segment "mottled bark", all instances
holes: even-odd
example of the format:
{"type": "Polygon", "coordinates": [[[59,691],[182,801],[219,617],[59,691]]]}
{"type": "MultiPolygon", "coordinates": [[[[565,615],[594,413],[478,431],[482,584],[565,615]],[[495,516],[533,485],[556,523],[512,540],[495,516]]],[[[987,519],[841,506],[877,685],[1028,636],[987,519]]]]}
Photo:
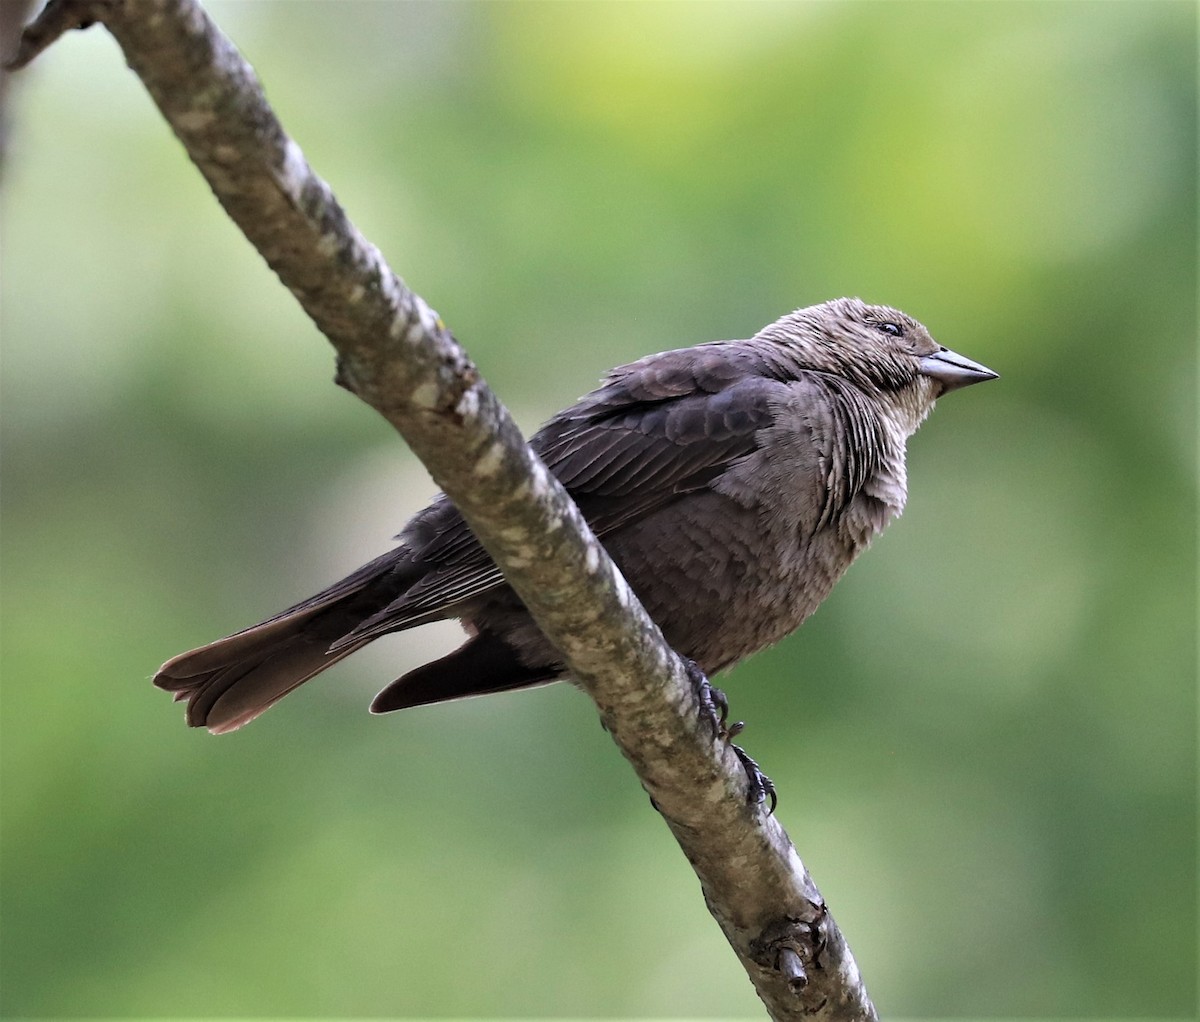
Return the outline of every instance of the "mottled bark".
{"type": "Polygon", "coordinates": [[[562,488],[529,450],[516,427],[437,314],[392,272],[377,249],[359,234],[272,113],[253,71],[194,0],[53,0],[27,37],[16,63],[25,64],[66,30],[97,21],[108,29],[222,205],[337,350],[337,380],[392,423],[452,499],[597,705],[606,727],[630,762],[700,878],[706,900],[774,1019],[875,1019],[875,1015],[849,950],[781,824],[748,797],[744,769],[726,743],[715,736],[684,666],[668,647],[562,488]]]}

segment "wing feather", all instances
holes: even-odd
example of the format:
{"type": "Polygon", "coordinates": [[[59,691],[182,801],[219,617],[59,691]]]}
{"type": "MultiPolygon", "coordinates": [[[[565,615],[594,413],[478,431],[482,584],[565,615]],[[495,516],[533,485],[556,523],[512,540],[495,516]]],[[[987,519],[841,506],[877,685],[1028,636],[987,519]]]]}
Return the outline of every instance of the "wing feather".
{"type": "MultiPolygon", "coordinates": [[[[602,386],[550,420],[531,440],[531,446],[569,491],[595,532],[601,537],[711,483],[722,471],[758,450],[760,431],[771,425],[774,401],[787,381],[765,357],[725,342],[662,353],[614,370],[602,386]]],[[[399,536],[415,560],[429,565],[429,571],[393,602],[342,639],[334,649],[436,617],[503,584],[504,579],[451,503],[442,496],[399,536]]]]}

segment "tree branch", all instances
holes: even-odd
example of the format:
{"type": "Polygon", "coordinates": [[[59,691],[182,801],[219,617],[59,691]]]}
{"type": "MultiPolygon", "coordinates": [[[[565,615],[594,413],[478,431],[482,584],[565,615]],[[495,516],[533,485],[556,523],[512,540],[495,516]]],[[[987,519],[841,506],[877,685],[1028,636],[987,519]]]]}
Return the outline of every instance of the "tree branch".
{"type": "Polygon", "coordinates": [[[14,64],[25,64],[63,32],[96,21],[106,26],[226,211],[337,350],[337,381],[383,415],[403,436],[459,510],[599,708],[604,724],[633,767],[699,876],[706,900],[774,1019],[864,1020],[876,1017],[846,943],[780,823],[749,799],[744,770],[727,744],[714,736],[683,664],[669,648],[565,492],[524,443],[517,428],[437,314],[392,272],[377,249],[361,236],[277,121],[251,68],[195,0],[53,0],[26,35],[14,64]]]}

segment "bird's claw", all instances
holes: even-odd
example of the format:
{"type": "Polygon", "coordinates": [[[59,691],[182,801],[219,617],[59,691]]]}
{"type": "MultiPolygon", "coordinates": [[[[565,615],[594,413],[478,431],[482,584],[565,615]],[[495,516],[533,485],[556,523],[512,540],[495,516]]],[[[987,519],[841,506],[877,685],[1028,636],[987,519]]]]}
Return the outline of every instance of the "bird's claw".
{"type": "Polygon", "coordinates": [[[777,792],[774,784],[751,757],[731,740],[744,730],[746,722],[738,721],[728,725],[729,704],[724,692],[710,683],[706,675],[694,661],[684,660],[688,675],[697,692],[701,707],[701,712],[709,721],[713,729],[714,737],[728,745],[741,763],[748,780],[748,801],[761,804],[769,799],[770,804],[768,812],[773,814],[777,804],[777,792]]]}
{"type": "Polygon", "coordinates": [[[769,800],[768,815],[773,815],[777,805],[777,790],[772,780],[763,772],[754,759],[749,756],[741,747],[729,742],[730,747],[742,765],[748,781],[748,801],[759,804],[769,800]]]}
{"type": "Polygon", "coordinates": [[[711,685],[706,675],[694,661],[685,658],[684,662],[688,676],[697,694],[701,710],[701,715],[708,720],[713,730],[714,737],[723,738],[727,735],[726,725],[729,709],[728,701],[722,690],[711,685]]]}

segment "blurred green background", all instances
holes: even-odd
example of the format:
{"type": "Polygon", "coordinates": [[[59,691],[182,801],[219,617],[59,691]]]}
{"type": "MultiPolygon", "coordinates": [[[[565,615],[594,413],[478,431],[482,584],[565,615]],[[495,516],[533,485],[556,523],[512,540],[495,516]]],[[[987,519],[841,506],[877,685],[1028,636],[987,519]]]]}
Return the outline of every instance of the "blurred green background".
{"type": "MultiPolygon", "coordinates": [[[[591,387],[604,369],[658,349],[748,334],[792,308],[846,293],[897,305],[924,320],[939,340],[1001,372],[1002,381],[948,397],[909,446],[910,507],[799,634],[724,679],[749,750],[780,786],[780,815],[840,921],[885,1015],[1192,1016],[1196,1006],[1196,8],[1190,3],[445,4],[212,2],[211,10],[256,66],[282,119],[364,232],[443,315],[527,429],[591,387]]],[[[365,706],[384,682],[456,643],[453,625],[385,639],[229,738],[184,730],[181,710],[148,683],[161,660],[277,611],[377,554],[434,487],[382,420],[332,384],[332,352],[216,205],[103,30],[65,38],[19,78],[3,197],[3,945],[0,1010],[6,1016],[748,1015],[760,1004],[703,905],[696,881],[582,695],[565,686],[372,718],[365,706]]]]}

